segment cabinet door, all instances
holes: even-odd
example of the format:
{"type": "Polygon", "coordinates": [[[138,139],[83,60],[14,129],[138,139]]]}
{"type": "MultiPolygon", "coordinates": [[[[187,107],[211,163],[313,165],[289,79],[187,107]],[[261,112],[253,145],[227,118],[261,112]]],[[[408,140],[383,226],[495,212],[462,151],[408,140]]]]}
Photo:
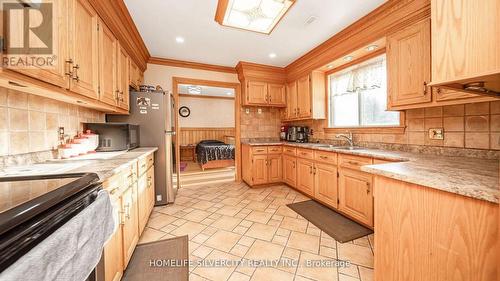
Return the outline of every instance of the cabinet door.
{"type": "Polygon", "coordinates": [[[372,181],[372,176],[369,174],[349,169],[341,169],[339,173],[339,210],[367,225],[373,226],[373,204],[372,181]]]}
{"type": "Polygon", "coordinates": [[[287,84],[286,93],[287,98],[286,99],[287,104],[286,113],[286,119],[293,119],[297,117],[297,82],[295,81],[287,84]]]}
{"type": "Polygon", "coordinates": [[[267,83],[263,82],[251,81],[249,81],[247,85],[247,102],[250,104],[267,105],[268,101],[268,92],[267,83]]]}
{"type": "Polygon", "coordinates": [[[117,48],[118,42],[116,38],[109,28],[100,20],[99,27],[99,87],[100,101],[110,105],[116,105],[117,101],[117,48]]]}
{"type": "Polygon", "coordinates": [[[98,89],[99,80],[98,77],[99,72],[98,55],[98,22],[99,18],[96,12],[88,2],[87,0],[71,0],[72,6],[70,16],[71,26],[70,39],[70,56],[73,62],[71,69],[73,73],[70,85],[72,91],[97,100],[99,98],[98,89]]]}
{"type": "Polygon", "coordinates": [[[444,101],[467,99],[475,98],[479,97],[478,95],[466,93],[458,91],[446,89],[437,88],[433,88],[433,92],[435,99],[437,102],[444,101]]]}
{"type": "Polygon", "coordinates": [[[254,155],[252,158],[252,183],[255,185],[262,184],[266,184],[268,181],[268,164],[267,155],[254,155]]]}
{"type": "Polygon", "coordinates": [[[124,214],[123,233],[123,254],[124,260],[123,269],[126,268],[131,258],[139,239],[138,228],[137,198],[137,183],[133,183],[122,195],[122,209],[124,214]]]}
{"type": "Polygon", "coordinates": [[[388,87],[388,96],[389,108],[397,106],[401,106],[431,102],[431,89],[427,85],[430,81],[430,20],[425,20],[401,31],[388,36],[387,51],[388,87]]]}
{"type": "Polygon", "coordinates": [[[298,113],[298,117],[301,118],[306,118],[311,117],[312,110],[311,103],[311,97],[310,76],[308,75],[301,78],[297,81],[297,97],[298,113]]]}
{"type": "Polygon", "coordinates": [[[104,247],[104,269],[105,281],[119,281],[123,274],[123,242],[122,223],[123,219],[121,216],[122,198],[115,198],[111,194],[111,201],[113,205],[114,215],[118,220],[120,224],[118,225],[117,229],[107,242],[104,247]]]}
{"type": "Polygon", "coordinates": [[[500,0],[431,0],[432,37],[432,81],[438,83],[455,81],[459,79],[476,77],[500,72],[500,0]]]}
{"type": "Polygon", "coordinates": [[[282,182],[282,175],[283,171],[282,164],[282,156],[280,155],[269,155],[268,158],[268,165],[269,169],[268,174],[268,182],[271,183],[282,182]]]}
{"type": "Polygon", "coordinates": [[[118,60],[117,73],[118,73],[117,77],[118,83],[118,107],[119,107],[128,111],[129,109],[129,57],[125,49],[118,43],[118,55],[117,53],[118,60]]]}
{"type": "Polygon", "coordinates": [[[336,208],[338,207],[338,197],[337,174],[337,167],[332,165],[320,164],[316,163],[314,171],[315,177],[315,186],[314,184],[315,197],[319,200],[326,203],[330,206],[336,208]]]}
{"type": "Polygon", "coordinates": [[[33,77],[45,82],[64,88],[69,88],[69,77],[66,73],[70,67],[66,61],[70,60],[69,53],[69,42],[68,25],[69,21],[68,16],[68,0],[56,0],[50,2],[53,3],[53,19],[52,23],[53,27],[53,33],[54,43],[52,53],[52,55],[56,57],[53,67],[45,68],[34,67],[29,69],[25,69],[13,68],[12,70],[19,72],[25,75],[33,77]]]}
{"type": "Polygon", "coordinates": [[[150,216],[155,204],[155,181],[154,170],[154,166],[155,165],[151,166],[147,172],[147,188],[146,192],[148,197],[148,218],[150,216]]]}
{"type": "Polygon", "coordinates": [[[134,89],[139,90],[140,82],[140,76],[139,69],[135,62],[131,59],[130,58],[129,85],[133,87],[134,89]]]}
{"type": "Polygon", "coordinates": [[[144,174],[138,178],[137,184],[138,190],[137,194],[138,218],[138,229],[139,233],[142,233],[147,223],[149,216],[149,204],[148,187],[147,175],[144,174]]]}
{"type": "Polygon", "coordinates": [[[278,106],[286,106],[286,86],[282,84],[268,84],[268,97],[269,95],[268,101],[269,105],[278,106]]]}
{"type": "Polygon", "coordinates": [[[304,193],[312,197],[314,196],[314,176],[313,171],[314,167],[314,163],[311,161],[303,159],[298,159],[297,164],[297,189],[298,189],[304,193]]]}
{"type": "Polygon", "coordinates": [[[291,186],[295,188],[296,186],[297,175],[296,158],[291,156],[285,155],[283,157],[283,174],[284,182],[291,186]]]}

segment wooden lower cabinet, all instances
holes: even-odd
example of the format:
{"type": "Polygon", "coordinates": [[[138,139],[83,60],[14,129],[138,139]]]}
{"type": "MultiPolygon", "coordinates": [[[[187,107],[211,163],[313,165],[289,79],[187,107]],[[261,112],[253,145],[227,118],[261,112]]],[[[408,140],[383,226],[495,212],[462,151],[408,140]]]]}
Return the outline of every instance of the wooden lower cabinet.
{"type": "Polygon", "coordinates": [[[103,252],[105,265],[104,272],[105,277],[104,280],[107,281],[117,281],[121,279],[123,275],[123,255],[121,254],[123,251],[123,237],[121,219],[121,213],[122,197],[111,196],[111,201],[113,205],[114,209],[114,215],[118,220],[119,224],[115,232],[108,241],[105,246],[103,252]]]}
{"type": "Polygon", "coordinates": [[[150,215],[154,206],[154,195],[155,197],[153,186],[154,188],[154,165],[148,169],[148,171],[140,176],[138,180],[138,218],[139,234],[144,230],[150,215]]]}
{"type": "Polygon", "coordinates": [[[131,258],[139,239],[138,223],[137,194],[137,183],[133,183],[123,194],[122,197],[123,223],[123,246],[124,268],[126,268],[131,258]]]}
{"type": "Polygon", "coordinates": [[[374,261],[375,271],[374,275],[375,281],[426,281],[435,280],[488,281],[497,280],[498,270],[498,261],[500,257],[498,234],[499,212],[499,205],[476,199],[379,176],[374,178],[375,194],[375,211],[377,215],[375,221],[375,243],[376,247],[374,261]]]}
{"type": "Polygon", "coordinates": [[[314,162],[309,160],[303,159],[297,159],[297,183],[296,188],[302,192],[312,197],[314,196],[314,175],[313,171],[314,167],[314,162]]]}
{"type": "Polygon", "coordinates": [[[262,184],[266,184],[268,181],[268,176],[267,155],[256,155],[252,156],[252,180],[253,184],[257,185],[262,184]]]}
{"type": "Polygon", "coordinates": [[[282,164],[282,158],[281,154],[276,154],[278,155],[268,155],[268,183],[275,183],[282,182],[282,171],[283,173],[282,164]]]}
{"type": "Polygon", "coordinates": [[[372,175],[367,173],[350,169],[341,168],[339,172],[339,182],[338,180],[339,188],[338,187],[339,195],[339,202],[338,209],[342,212],[369,226],[373,226],[373,203],[372,180],[372,175]]]}
{"type": "Polygon", "coordinates": [[[314,169],[315,178],[314,187],[314,197],[319,200],[327,204],[332,207],[337,208],[338,206],[338,195],[337,172],[337,167],[333,165],[322,164],[316,163],[314,169]]]}
{"type": "Polygon", "coordinates": [[[291,156],[287,155],[283,155],[283,181],[290,186],[295,188],[297,183],[297,161],[296,157],[291,156]]]}

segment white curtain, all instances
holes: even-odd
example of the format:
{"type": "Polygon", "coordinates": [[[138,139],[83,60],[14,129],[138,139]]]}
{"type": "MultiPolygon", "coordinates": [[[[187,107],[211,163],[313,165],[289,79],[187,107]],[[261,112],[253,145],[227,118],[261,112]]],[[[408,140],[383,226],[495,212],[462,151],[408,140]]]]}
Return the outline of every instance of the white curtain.
{"type": "Polygon", "coordinates": [[[331,82],[331,92],[334,96],[354,93],[359,91],[371,89],[380,88],[386,76],[386,66],[385,68],[386,60],[385,56],[382,56],[358,66],[334,76],[331,82]]]}

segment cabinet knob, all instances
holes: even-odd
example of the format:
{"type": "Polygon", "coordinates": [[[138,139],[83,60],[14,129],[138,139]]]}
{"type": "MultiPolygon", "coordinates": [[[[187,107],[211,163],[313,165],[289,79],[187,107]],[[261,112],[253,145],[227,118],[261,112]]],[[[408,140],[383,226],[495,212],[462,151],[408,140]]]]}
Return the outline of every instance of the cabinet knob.
{"type": "Polygon", "coordinates": [[[428,82],[424,81],[423,86],[423,91],[424,95],[427,95],[428,91],[427,83],[428,82]]]}

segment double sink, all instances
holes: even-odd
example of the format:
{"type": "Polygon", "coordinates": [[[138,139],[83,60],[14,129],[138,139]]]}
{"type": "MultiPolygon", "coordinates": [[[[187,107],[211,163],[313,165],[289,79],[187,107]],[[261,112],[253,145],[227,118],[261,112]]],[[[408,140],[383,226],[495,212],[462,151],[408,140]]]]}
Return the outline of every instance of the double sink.
{"type": "Polygon", "coordinates": [[[325,148],[343,150],[351,150],[349,151],[358,150],[362,150],[366,148],[354,146],[337,146],[325,144],[310,144],[311,147],[320,148],[325,148]]]}

